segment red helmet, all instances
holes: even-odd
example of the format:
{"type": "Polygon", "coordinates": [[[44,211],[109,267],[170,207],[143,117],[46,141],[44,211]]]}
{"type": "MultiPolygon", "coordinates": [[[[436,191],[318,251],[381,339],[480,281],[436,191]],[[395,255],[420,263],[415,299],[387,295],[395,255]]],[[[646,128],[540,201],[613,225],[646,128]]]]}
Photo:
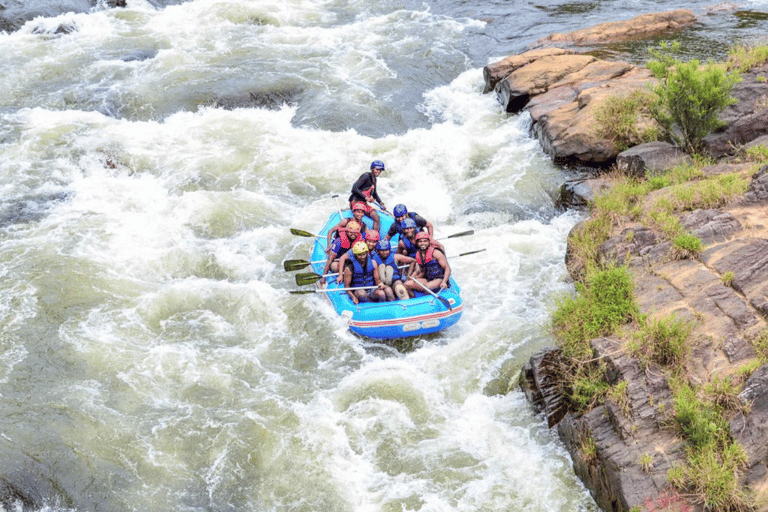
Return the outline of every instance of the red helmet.
{"type": "Polygon", "coordinates": [[[420,231],[422,232],[417,233],[414,238],[414,241],[417,241],[421,239],[426,239],[430,241],[431,241],[431,238],[428,232],[424,231],[420,231]]]}
{"type": "Polygon", "coordinates": [[[367,210],[366,204],[363,202],[357,202],[353,203],[351,210],[352,209],[353,211],[359,209],[365,211],[367,210]]]}
{"type": "Polygon", "coordinates": [[[380,239],[380,235],[378,231],[374,230],[367,230],[365,234],[365,240],[368,241],[373,241],[371,240],[379,241],[380,239]]]}

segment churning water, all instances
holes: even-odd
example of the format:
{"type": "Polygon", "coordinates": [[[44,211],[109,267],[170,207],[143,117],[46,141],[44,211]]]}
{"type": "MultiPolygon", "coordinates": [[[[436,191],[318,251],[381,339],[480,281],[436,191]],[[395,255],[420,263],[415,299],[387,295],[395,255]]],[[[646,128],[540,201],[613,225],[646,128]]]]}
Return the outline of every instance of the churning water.
{"type": "MultiPolygon", "coordinates": [[[[569,289],[563,262],[566,236],[581,214],[555,211],[552,200],[565,176],[528,135],[528,117],[504,115],[492,95],[482,95],[482,66],[549,34],[681,5],[655,2],[443,2],[303,0],[197,0],[160,9],[130,0],[127,8],[33,20],[16,33],[0,35],[0,368],[0,492],[7,511],[21,508],[22,500],[37,510],[120,511],[596,511],[596,506],[571,470],[569,456],[516,388],[506,395],[491,393],[538,349],[553,342],[545,329],[554,294],[569,289]],[[379,193],[390,207],[402,202],[435,223],[437,237],[473,228],[475,236],[445,240],[449,255],[484,248],[486,252],[450,260],[468,306],[459,324],[439,334],[386,346],[352,336],[319,295],[290,295],[294,276],[282,270],[282,260],[307,257],[311,239],[290,236],[289,227],[315,231],[374,158],[386,162],[379,193]],[[294,102],[277,110],[247,108],[228,111],[210,106],[218,95],[293,90],[294,102]]],[[[697,36],[748,40],[763,30],[761,19],[745,29],[734,14],[727,14],[697,36]]]]}

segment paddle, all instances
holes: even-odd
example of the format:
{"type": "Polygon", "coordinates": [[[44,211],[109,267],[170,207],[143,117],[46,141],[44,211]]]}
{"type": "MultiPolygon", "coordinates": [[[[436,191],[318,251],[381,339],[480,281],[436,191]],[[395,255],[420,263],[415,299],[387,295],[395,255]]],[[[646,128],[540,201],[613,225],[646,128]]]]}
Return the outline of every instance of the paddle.
{"type": "MultiPolygon", "coordinates": [[[[284,261],[284,267],[285,271],[294,271],[299,270],[308,266],[311,264],[323,263],[327,260],[314,261],[310,261],[299,259],[289,260],[284,261]]],[[[450,258],[459,257],[473,254],[485,251],[487,249],[483,249],[462,253],[457,255],[447,256],[450,258]]]]}
{"type": "MultiPolygon", "coordinates": [[[[337,276],[339,273],[334,273],[322,275],[315,273],[305,273],[297,274],[295,278],[297,285],[301,286],[311,284],[316,282],[323,278],[331,276],[337,276]]],[[[406,268],[410,265],[402,265],[397,268],[402,269],[406,268]]]]}
{"type": "Polygon", "coordinates": [[[343,218],[342,210],[341,209],[337,199],[339,196],[340,195],[336,194],[331,197],[335,200],[340,219],[343,218]]]}
{"type": "Polygon", "coordinates": [[[456,233],[436,240],[441,240],[445,239],[461,237],[470,235],[474,234],[474,230],[463,231],[465,232],[456,233]]]}
{"type": "Polygon", "coordinates": [[[467,252],[463,253],[453,256],[448,256],[449,258],[454,257],[459,257],[474,254],[478,253],[483,252],[487,249],[484,248],[483,249],[467,252]]]}
{"type": "Polygon", "coordinates": [[[315,261],[310,261],[299,259],[295,259],[293,260],[288,260],[284,261],[284,267],[285,271],[294,271],[299,270],[308,266],[311,264],[321,263],[325,263],[327,260],[315,261]]]}
{"type": "Polygon", "coordinates": [[[294,294],[324,293],[334,292],[341,291],[346,291],[368,289],[374,289],[379,287],[377,286],[366,286],[362,287],[338,288],[328,289],[324,289],[302,290],[290,290],[289,293],[294,294]]]}
{"type": "Polygon", "coordinates": [[[334,273],[322,275],[314,273],[303,273],[295,275],[296,285],[302,286],[314,283],[318,281],[323,278],[331,276],[337,276],[339,273],[334,273]]]}
{"type": "Polygon", "coordinates": [[[410,279],[420,285],[423,289],[433,296],[439,300],[450,310],[452,310],[452,306],[451,306],[449,301],[445,298],[440,296],[436,293],[431,290],[425,285],[416,279],[410,279]]]}
{"type": "Polygon", "coordinates": [[[307,237],[324,238],[320,236],[306,231],[305,231],[294,228],[290,228],[290,232],[294,235],[298,236],[307,237]]]}

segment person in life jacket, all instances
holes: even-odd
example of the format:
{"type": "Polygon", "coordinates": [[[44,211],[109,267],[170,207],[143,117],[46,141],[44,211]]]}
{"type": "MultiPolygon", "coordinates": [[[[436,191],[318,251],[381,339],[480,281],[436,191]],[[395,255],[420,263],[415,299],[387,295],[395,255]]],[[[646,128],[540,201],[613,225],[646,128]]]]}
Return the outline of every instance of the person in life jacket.
{"type": "Polygon", "coordinates": [[[325,267],[323,271],[323,275],[327,274],[329,270],[333,272],[339,272],[339,265],[336,259],[342,256],[357,242],[363,240],[360,230],[360,226],[355,220],[347,224],[345,228],[339,230],[339,237],[334,240],[331,245],[325,267]]]}
{"type": "Polygon", "coordinates": [[[392,239],[395,235],[400,234],[401,239],[403,236],[402,231],[403,229],[402,224],[405,219],[408,218],[412,219],[416,224],[417,231],[425,230],[429,233],[430,237],[433,237],[433,224],[415,212],[409,212],[407,208],[404,204],[397,204],[392,211],[395,220],[390,227],[386,236],[385,235],[386,240],[392,239]]]}
{"type": "Polygon", "coordinates": [[[444,253],[432,243],[431,239],[427,232],[421,232],[416,235],[415,240],[418,250],[415,256],[415,262],[411,264],[408,274],[408,279],[404,282],[405,287],[409,290],[409,294],[415,291],[423,291],[423,288],[415,282],[417,280],[431,290],[435,292],[448,287],[451,269],[447,259],[444,253]]]}
{"type": "Polygon", "coordinates": [[[378,213],[372,207],[370,203],[376,201],[382,210],[386,210],[385,204],[379,197],[377,191],[377,178],[385,169],[385,165],[381,160],[376,160],[371,163],[370,172],[363,173],[352,186],[351,193],[349,199],[350,205],[357,202],[365,203],[366,213],[373,221],[373,229],[379,230],[380,221],[378,213]]]}
{"type": "Polygon", "coordinates": [[[333,238],[343,229],[347,226],[349,222],[355,221],[360,225],[362,234],[364,235],[368,229],[366,224],[364,223],[363,218],[366,213],[366,205],[362,202],[356,202],[351,207],[354,218],[344,218],[335,226],[328,231],[326,251],[327,254],[330,250],[333,238]]]}
{"type": "Polygon", "coordinates": [[[388,301],[395,300],[395,293],[399,299],[404,300],[409,298],[409,294],[403,283],[405,272],[400,267],[411,263],[415,261],[413,258],[393,252],[389,241],[385,240],[380,240],[376,246],[376,251],[372,256],[377,261],[380,280],[386,285],[384,290],[388,301]]]}
{"type": "MultiPolygon", "coordinates": [[[[362,237],[368,247],[369,254],[374,255],[376,246],[380,239],[379,232],[374,230],[370,229],[362,237]]],[[[338,258],[338,265],[340,269],[343,269],[346,262],[350,257],[350,252],[347,252],[338,258]]],[[[340,284],[343,280],[343,274],[339,273],[337,280],[340,284]]]]}
{"type": "MultiPolygon", "coordinates": [[[[415,242],[415,238],[418,233],[416,222],[410,218],[405,218],[401,224],[402,228],[402,232],[398,244],[397,253],[414,258],[418,250],[415,242]]],[[[441,250],[445,254],[444,248],[442,244],[432,239],[432,244],[441,250]]]]}
{"type": "Polygon", "coordinates": [[[364,241],[357,241],[352,248],[353,256],[346,263],[343,271],[345,288],[376,287],[363,289],[347,290],[347,292],[354,304],[371,301],[378,302],[386,300],[383,283],[381,283],[377,269],[377,264],[374,259],[369,255],[368,246],[364,241]]]}

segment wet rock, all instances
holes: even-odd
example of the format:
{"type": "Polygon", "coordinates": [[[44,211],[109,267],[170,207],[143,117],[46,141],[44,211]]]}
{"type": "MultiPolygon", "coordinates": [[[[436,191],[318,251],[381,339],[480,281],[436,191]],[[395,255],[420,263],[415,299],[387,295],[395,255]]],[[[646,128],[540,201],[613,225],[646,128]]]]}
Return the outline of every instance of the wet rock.
{"type": "Polygon", "coordinates": [[[591,179],[586,179],[570,180],[566,182],[561,186],[559,196],[556,205],[559,208],[571,209],[572,208],[586,208],[595,198],[598,193],[609,187],[608,180],[600,178],[595,178],[591,179]]]}
{"type": "Polygon", "coordinates": [[[302,91],[298,88],[294,87],[286,87],[286,88],[262,91],[251,91],[217,97],[213,102],[213,106],[229,110],[240,108],[266,108],[274,110],[281,108],[285,104],[292,104],[298,102],[302,91]]]}
{"type": "Polygon", "coordinates": [[[598,59],[591,56],[560,53],[562,54],[546,55],[531,61],[524,65],[517,68],[504,78],[496,83],[494,89],[500,102],[507,112],[516,112],[525,107],[531,97],[546,92],[555,84],[559,82],[565,77],[582,69],[598,59]]]}
{"type": "Polygon", "coordinates": [[[617,167],[622,173],[639,178],[643,178],[647,175],[654,175],[661,174],[679,165],[693,163],[692,158],[680,149],[670,143],[657,141],[638,145],[624,151],[617,155],[616,160],[617,167]]]}
{"type": "Polygon", "coordinates": [[[687,9],[678,9],[673,11],[643,14],[629,20],[603,23],[589,28],[567,33],[556,33],[538,40],[533,46],[539,46],[556,44],[561,45],[567,43],[579,45],[586,45],[600,43],[609,43],[650,38],[662,34],[673,34],[697,22],[693,13],[687,9]]]}
{"type": "Polygon", "coordinates": [[[9,32],[13,32],[17,30],[27,22],[38,17],[54,17],[69,12],[80,13],[89,12],[95,4],[95,0],[54,0],[50,1],[40,0],[25,1],[19,0],[6,0],[2,3],[6,9],[0,10],[0,29],[9,32]]]}
{"type": "Polygon", "coordinates": [[[513,55],[494,63],[487,65],[483,68],[483,72],[485,83],[484,94],[494,90],[497,83],[508,76],[517,69],[543,57],[570,54],[575,52],[558,48],[548,48],[546,49],[530,51],[519,55],[513,55]]]}
{"type": "Polygon", "coordinates": [[[553,397],[559,389],[551,384],[559,378],[557,367],[547,363],[548,352],[539,353],[531,359],[530,366],[526,365],[524,376],[537,411],[545,414],[550,425],[557,420],[558,434],[570,453],[575,471],[603,510],[628,510],[656,497],[667,485],[666,474],[673,465],[684,460],[683,444],[672,429],[662,428],[663,421],[659,421],[660,410],[673,411],[671,392],[665,379],[652,368],[646,371],[635,358],[628,357],[616,339],[599,338],[592,341],[594,357],[604,363],[606,380],[612,384],[626,382],[626,400],[621,404],[610,401],[580,416],[562,412],[557,406],[562,400],[553,397]],[[596,455],[586,453],[584,448],[591,445],[596,449],[596,455]],[[641,465],[642,454],[647,454],[650,460],[641,465]],[[546,387],[542,391],[537,386],[543,383],[546,387]]]}

